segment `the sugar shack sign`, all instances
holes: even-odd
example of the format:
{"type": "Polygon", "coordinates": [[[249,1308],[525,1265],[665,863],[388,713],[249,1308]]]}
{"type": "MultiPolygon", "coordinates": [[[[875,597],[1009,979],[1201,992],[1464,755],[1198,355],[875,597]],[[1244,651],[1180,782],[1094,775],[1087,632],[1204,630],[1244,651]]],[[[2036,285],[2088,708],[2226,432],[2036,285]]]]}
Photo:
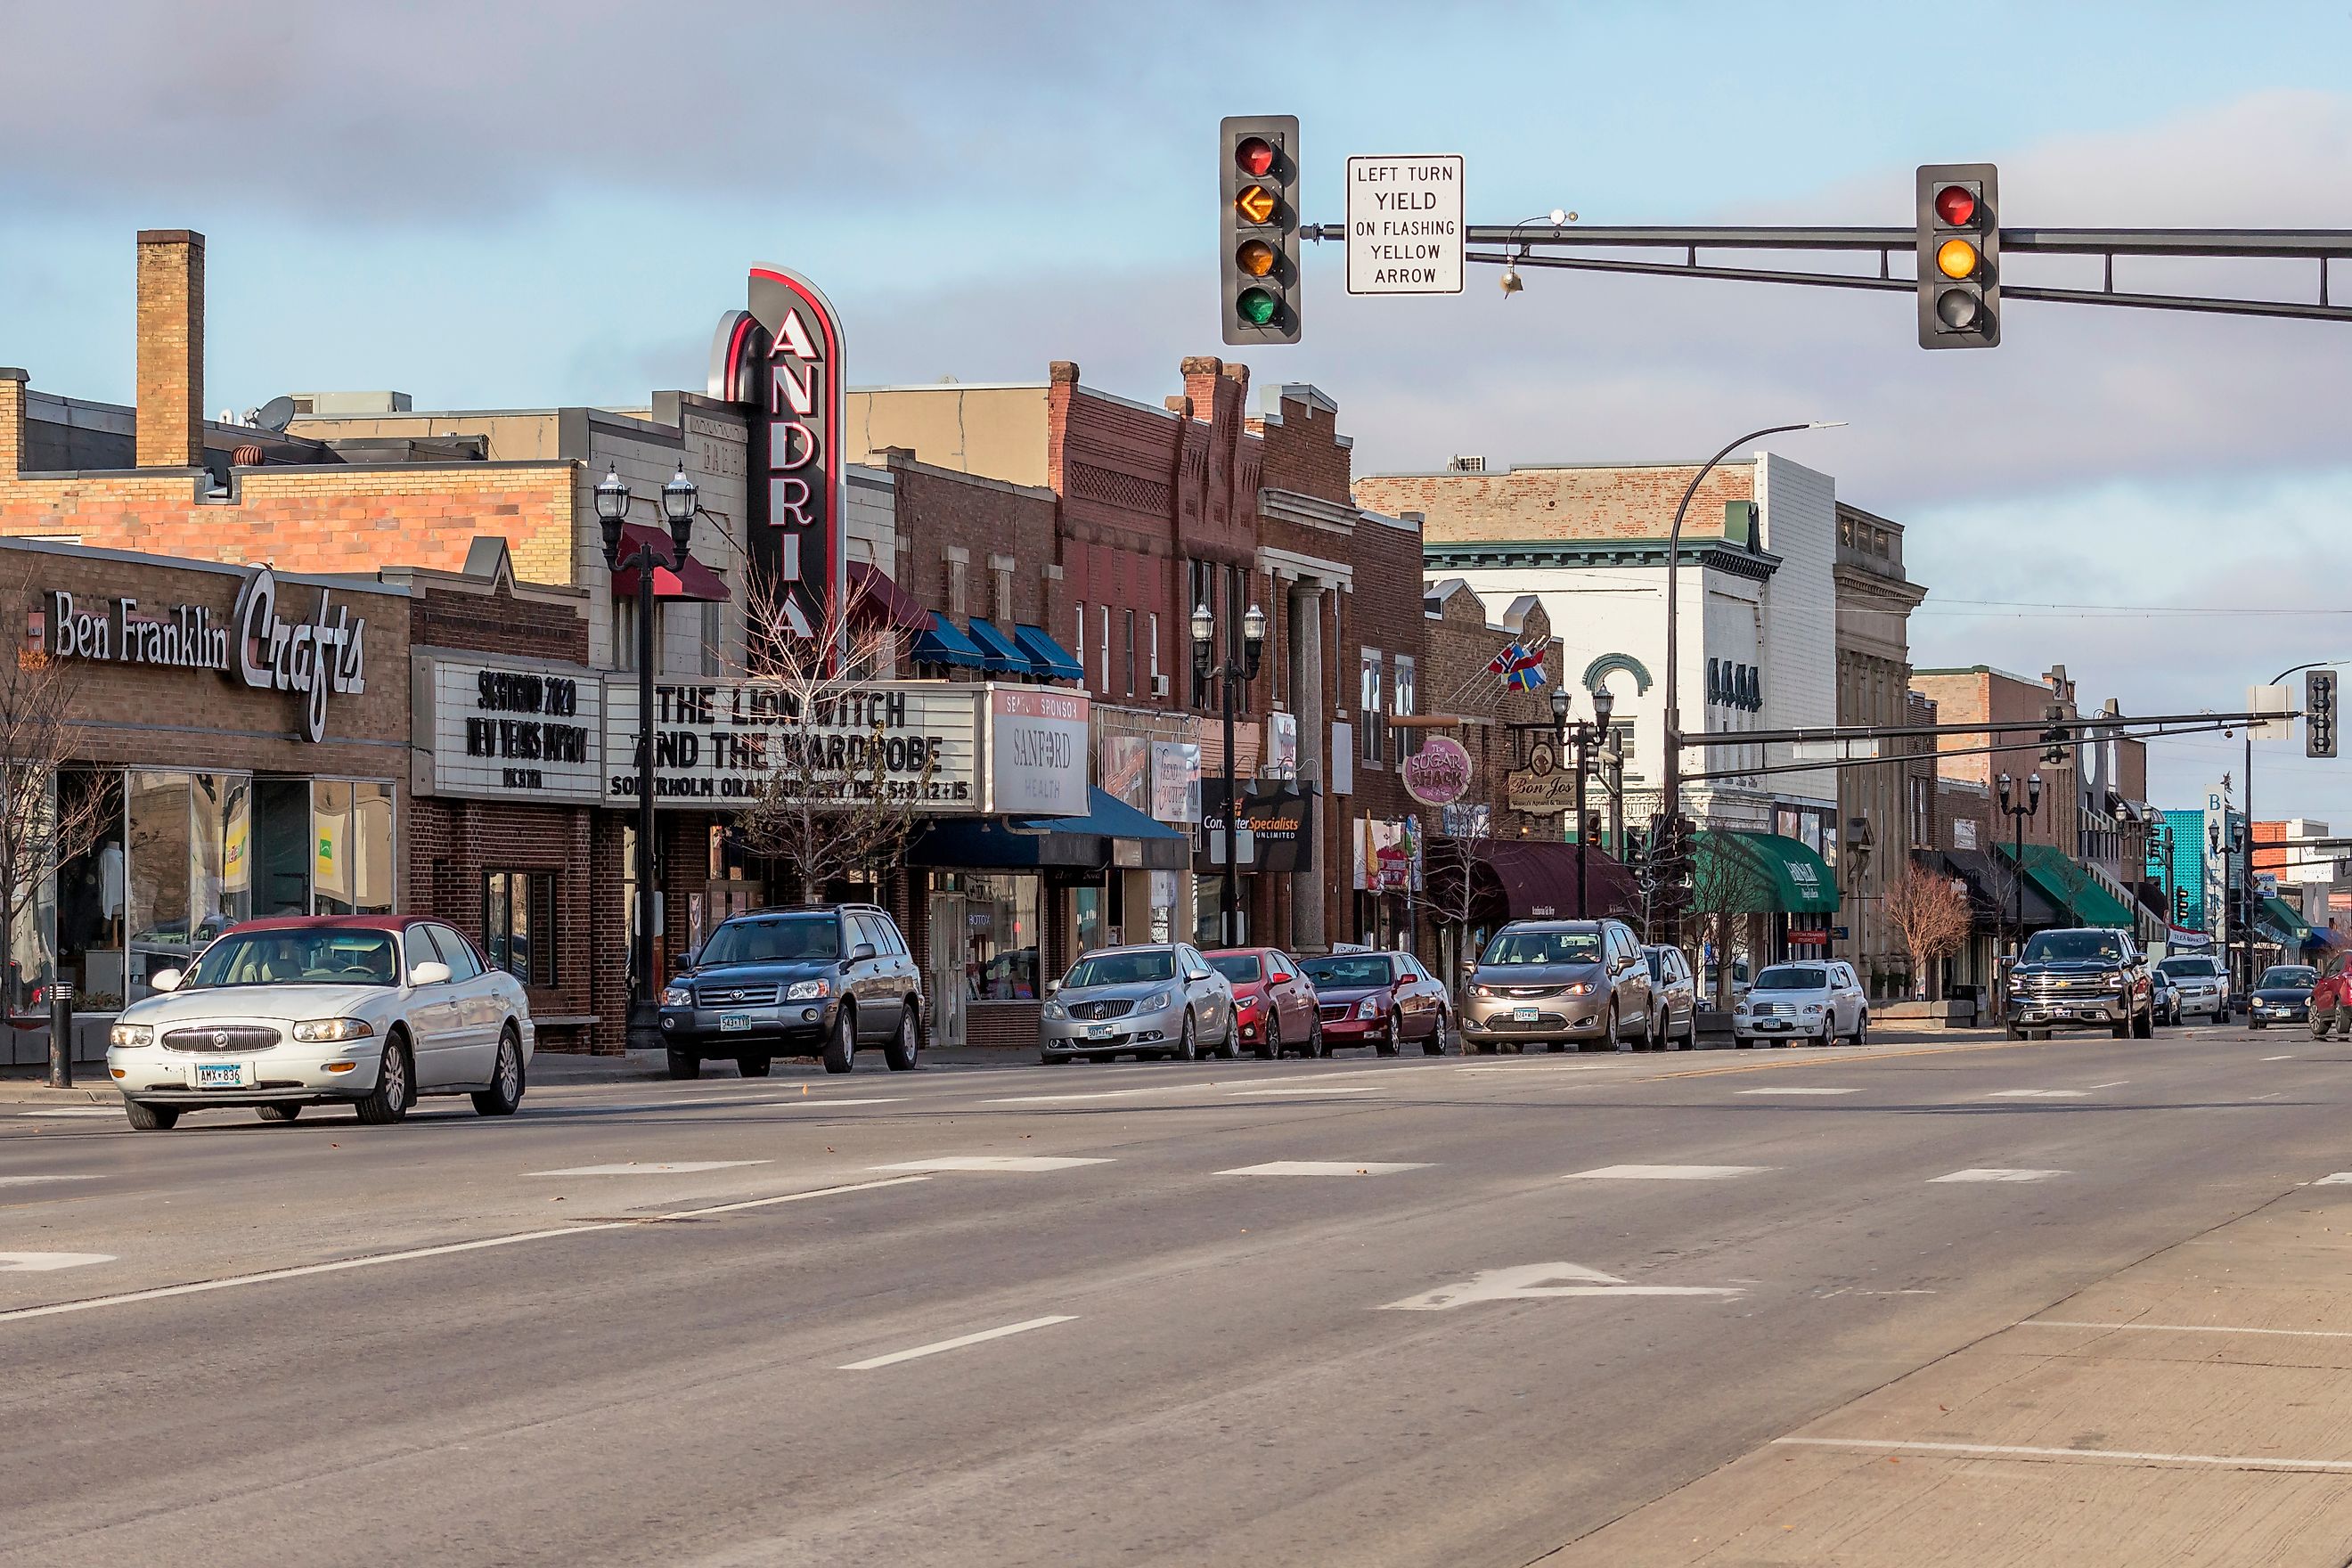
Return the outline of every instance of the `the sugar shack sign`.
{"type": "Polygon", "coordinates": [[[569,666],[421,659],[411,689],[431,695],[432,785],[436,794],[593,804],[603,798],[603,683],[596,672],[569,666]]]}
{"type": "MultiPolygon", "coordinates": [[[[760,683],[716,682],[656,686],[655,751],[656,805],[731,810],[759,798],[773,780],[818,798],[865,798],[878,787],[888,798],[907,800],[924,815],[976,814],[987,809],[978,765],[981,712],[987,689],[922,684],[866,686],[803,714],[788,692],[760,683]]],[[[603,789],[608,803],[630,803],[637,797],[637,695],[634,683],[615,681],[606,690],[603,789]]]]}
{"type": "Polygon", "coordinates": [[[255,689],[289,691],[299,699],[303,734],[313,742],[323,739],[329,696],[365,693],[365,620],[352,618],[348,606],[333,603],[331,590],[320,586],[315,611],[309,619],[289,619],[279,613],[279,584],[269,567],[249,571],[227,623],[204,605],[146,606],[131,595],[87,595],[54,589],[44,595],[37,641],[50,658],[216,672],[255,689]]]}

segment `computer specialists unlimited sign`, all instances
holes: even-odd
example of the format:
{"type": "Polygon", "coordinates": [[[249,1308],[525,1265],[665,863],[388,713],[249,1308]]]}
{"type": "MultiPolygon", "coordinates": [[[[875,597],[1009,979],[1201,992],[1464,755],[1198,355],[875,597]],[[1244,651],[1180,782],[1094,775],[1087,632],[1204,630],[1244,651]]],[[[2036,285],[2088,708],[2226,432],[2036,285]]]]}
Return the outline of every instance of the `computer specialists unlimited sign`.
{"type": "MultiPolygon", "coordinates": [[[[973,815],[989,809],[978,764],[981,716],[990,688],[928,683],[876,683],[830,697],[804,715],[792,694],[773,684],[751,682],[657,684],[655,692],[655,805],[730,811],[760,798],[772,785],[818,801],[868,799],[877,789],[926,815],[973,815]]],[[[637,791],[637,692],[634,680],[615,679],[604,691],[604,798],[610,804],[634,803],[637,791]]]]}

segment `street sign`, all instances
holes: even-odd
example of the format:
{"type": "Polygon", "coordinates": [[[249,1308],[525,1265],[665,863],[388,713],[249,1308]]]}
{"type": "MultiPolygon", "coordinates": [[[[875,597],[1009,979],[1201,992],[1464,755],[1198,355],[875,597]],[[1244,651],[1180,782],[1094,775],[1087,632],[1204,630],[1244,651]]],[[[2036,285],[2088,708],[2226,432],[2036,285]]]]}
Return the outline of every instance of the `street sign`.
{"type": "MultiPolygon", "coordinates": [[[[2294,710],[2290,687],[2282,684],[2248,687],[2247,712],[2258,714],[2289,714],[2294,710]]],[[[2258,720],[2249,724],[2249,732],[2254,740],[2289,739],[2293,733],[2292,719],[2279,718],[2258,720]]]]}
{"type": "Polygon", "coordinates": [[[2316,669],[2306,672],[2305,704],[2306,757],[2333,758],[2338,755],[2337,718],[2337,674],[2332,669],[2316,669]]]}
{"type": "Polygon", "coordinates": [[[1347,161],[1347,291],[1353,295],[1457,294],[1463,291],[1465,237],[1464,159],[1461,155],[1355,156],[1347,161]]]}

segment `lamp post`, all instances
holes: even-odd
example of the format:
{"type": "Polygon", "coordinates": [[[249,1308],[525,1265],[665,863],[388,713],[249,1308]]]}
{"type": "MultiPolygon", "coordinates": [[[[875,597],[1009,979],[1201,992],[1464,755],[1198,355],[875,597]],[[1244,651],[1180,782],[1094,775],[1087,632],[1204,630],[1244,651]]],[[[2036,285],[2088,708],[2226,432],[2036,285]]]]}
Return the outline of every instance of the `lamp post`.
{"type": "Polygon", "coordinates": [[[1240,805],[1234,768],[1236,706],[1239,688],[1255,679],[1259,668],[1266,629],[1266,616],[1255,603],[1250,605],[1242,618],[1243,647],[1240,658],[1219,661],[1213,657],[1218,622],[1207,603],[1197,605],[1191,617],[1194,673],[1200,680],[1215,680],[1220,691],[1223,742],[1223,775],[1226,805],[1222,832],[1223,873],[1220,899],[1220,944],[1229,947],[1239,945],[1237,826],[1240,805]]]}
{"type": "Polygon", "coordinates": [[[1596,686],[1591,692],[1596,719],[1589,723],[1580,720],[1570,722],[1571,698],[1564,686],[1554,688],[1550,698],[1558,749],[1564,761],[1570,744],[1574,745],[1574,787],[1572,813],[1570,830],[1576,847],[1578,919],[1590,919],[1588,883],[1587,781],[1591,746],[1608,731],[1609,720],[1613,709],[1613,699],[1605,686],[1596,686]]]}
{"type": "MultiPolygon", "coordinates": [[[[1862,927],[1863,903],[1868,896],[1864,891],[1867,868],[1875,849],[1874,833],[1869,816],[1865,815],[1850,819],[1846,838],[1841,852],[1851,864],[1851,876],[1848,883],[1854,907],[1849,917],[1851,930],[1858,931],[1862,927]]],[[[1856,954],[1862,954],[1864,948],[1864,937],[1851,936],[1856,954]]],[[[1828,956],[1831,949],[1825,945],[1823,956],[1828,956]]]]}
{"type": "MultiPolygon", "coordinates": [[[[656,921],[655,858],[655,705],[654,570],[659,563],[656,539],[642,534],[632,543],[625,538],[625,523],[633,498],[613,468],[594,489],[595,502],[607,566],[615,573],[634,567],[636,573],[636,658],[638,679],[637,792],[638,817],[635,846],[635,917],[632,957],[633,973],[626,1037],[629,1049],[660,1048],[658,984],[654,973],[653,932],[656,921]]],[[[687,555],[698,492],[681,465],[659,495],[673,546],[672,564],[682,563],[687,555]]]]}
{"type": "Polygon", "coordinates": [[[2042,782],[2038,772],[2028,775],[2022,799],[2013,801],[2011,777],[2004,773],[1997,777],[1999,809],[2011,818],[2013,827],[2014,921],[2021,942],[2022,936],[2022,896],[2024,875],[2022,864],[2022,827],[2024,821],[2037,814],[2042,792],[2042,782]]]}
{"type": "MultiPolygon", "coordinates": [[[[1661,809],[1669,823],[1680,816],[1680,719],[1678,704],[1678,625],[1679,542],[1689,505],[1706,475],[1737,447],[1773,434],[1842,426],[1845,421],[1812,421],[1762,428],[1741,436],[1725,445],[1698,469],[1680,499],[1671,526],[1666,546],[1665,660],[1663,734],[1661,809]]],[[[1669,898],[1664,942],[1680,942],[1680,900],[1669,898]]]]}
{"type": "MultiPolygon", "coordinates": [[[[2243,829],[2232,823],[2225,831],[2222,822],[2208,821],[2209,847],[2213,858],[2221,861],[2222,868],[2222,885],[2220,894],[2222,908],[2226,910],[2231,901],[2228,885],[2229,856],[2234,855],[2251,840],[2251,818],[2247,817],[2243,829]]],[[[2244,869],[2246,881],[2251,881],[2251,856],[2249,851],[2244,869]]],[[[2221,957],[2226,965],[2230,963],[2231,956],[2226,946],[2221,957]]],[[[2230,816],[2226,795],[2223,803],[2224,821],[2230,816]]]]}

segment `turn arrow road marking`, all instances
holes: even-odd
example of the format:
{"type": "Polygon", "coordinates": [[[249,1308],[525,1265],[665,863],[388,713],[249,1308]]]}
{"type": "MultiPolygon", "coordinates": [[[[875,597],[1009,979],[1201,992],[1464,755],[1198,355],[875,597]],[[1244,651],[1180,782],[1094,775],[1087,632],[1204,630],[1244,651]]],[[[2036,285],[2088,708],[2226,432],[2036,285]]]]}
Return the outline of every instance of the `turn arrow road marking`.
{"type": "Polygon", "coordinates": [[[1494,1300],[1575,1297],[1621,1296],[1735,1298],[1744,1294],[1743,1288],[1635,1285],[1594,1269],[1563,1261],[1480,1271],[1468,1280],[1449,1285],[1387,1305],[1380,1310],[1439,1310],[1494,1300]]]}

